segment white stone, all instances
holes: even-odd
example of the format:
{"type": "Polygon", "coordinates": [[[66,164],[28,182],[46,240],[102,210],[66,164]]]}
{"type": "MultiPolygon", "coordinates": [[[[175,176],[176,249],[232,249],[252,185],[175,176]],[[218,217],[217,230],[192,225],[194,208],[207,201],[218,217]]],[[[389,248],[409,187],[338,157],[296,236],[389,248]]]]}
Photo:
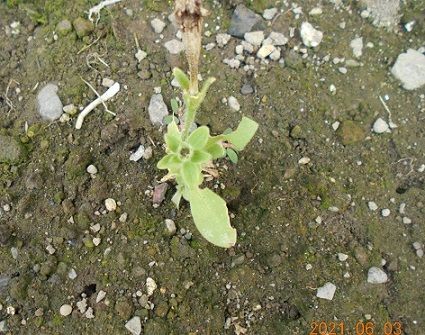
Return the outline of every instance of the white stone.
{"type": "Polygon", "coordinates": [[[166,228],[170,235],[174,235],[176,232],[176,226],[174,221],[170,219],[166,219],[165,222],[166,228]]]}
{"type": "Polygon", "coordinates": [[[229,40],[231,39],[231,35],[224,33],[220,33],[216,35],[216,41],[217,45],[221,48],[228,44],[229,40]]]}
{"type": "Polygon", "coordinates": [[[181,53],[184,49],[184,44],[180,41],[176,39],[172,39],[164,44],[164,46],[168,51],[171,54],[177,54],[181,53]]]}
{"type": "Polygon", "coordinates": [[[376,267],[371,267],[368,271],[368,273],[367,282],[373,284],[380,284],[385,283],[388,281],[388,277],[386,273],[381,269],[376,267]]]}
{"type": "Polygon", "coordinates": [[[243,45],[239,44],[241,45],[237,45],[235,48],[235,53],[239,55],[243,54],[244,49],[243,45]]]}
{"type": "Polygon", "coordinates": [[[94,233],[96,233],[100,231],[101,227],[102,226],[98,223],[95,224],[90,227],[90,230],[94,233]]]}
{"type": "Polygon", "coordinates": [[[92,307],[88,307],[85,313],[84,312],[84,316],[88,319],[92,319],[96,316],[94,316],[94,312],[92,307]]]}
{"type": "Polygon", "coordinates": [[[360,37],[353,39],[350,43],[350,47],[352,48],[353,54],[356,58],[358,58],[362,56],[363,44],[363,38],[361,37],[360,37]]]}
{"type": "Polygon", "coordinates": [[[115,200],[111,198],[107,198],[105,201],[105,206],[108,211],[115,211],[117,207],[116,201],[115,200]]]}
{"type": "Polygon", "coordinates": [[[71,268],[68,273],[68,278],[72,280],[76,279],[77,278],[77,274],[75,269],[73,268],[71,268]]]}
{"type": "Polygon", "coordinates": [[[49,83],[43,87],[40,91],[37,96],[38,107],[38,111],[42,118],[49,121],[53,121],[59,119],[63,112],[63,105],[57,93],[59,89],[57,85],[49,83]]]}
{"type": "Polygon", "coordinates": [[[245,33],[244,37],[245,41],[246,41],[253,45],[258,47],[259,46],[261,45],[265,37],[263,31],[252,31],[254,32],[249,32],[245,33]]]}
{"type": "Polygon", "coordinates": [[[376,211],[378,208],[377,204],[375,202],[371,201],[369,201],[368,204],[368,208],[372,211],[376,211]]]}
{"type": "Polygon", "coordinates": [[[390,128],[387,122],[381,118],[378,118],[374,123],[372,129],[374,133],[381,134],[386,132],[390,132],[390,128]]]}
{"type": "Polygon", "coordinates": [[[310,163],[311,159],[308,157],[303,157],[297,162],[301,165],[305,165],[309,163],[310,163]]]}
{"type": "Polygon", "coordinates": [[[264,10],[263,14],[263,18],[267,20],[272,20],[276,14],[277,14],[278,10],[277,8],[272,8],[264,10]]]}
{"type": "Polygon", "coordinates": [[[274,61],[278,61],[279,60],[281,56],[281,52],[279,48],[275,48],[275,49],[269,56],[270,59],[274,61]]]}
{"type": "Polygon", "coordinates": [[[93,243],[96,247],[97,246],[101,243],[101,238],[97,237],[93,238],[93,243]]]}
{"type": "Polygon", "coordinates": [[[153,151],[152,147],[147,147],[145,150],[144,155],[143,153],[143,157],[145,160],[149,160],[151,157],[152,159],[153,151]]]}
{"type": "Polygon", "coordinates": [[[114,85],[115,81],[109,78],[103,78],[102,81],[102,86],[109,88],[114,85]]]}
{"type": "Polygon", "coordinates": [[[390,210],[387,208],[383,209],[382,208],[381,213],[382,217],[388,217],[390,214],[390,210]]]}
{"type": "Polygon", "coordinates": [[[65,304],[61,306],[59,311],[62,316],[67,316],[71,314],[72,312],[72,306],[68,304],[65,304]]]}
{"type": "Polygon", "coordinates": [[[141,320],[139,316],[135,316],[129,320],[125,325],[125,328],[133,335],[140,335],[142,331],[141,320]]]}
{"type": "Polygon", "coordinates": [[[154,32],[158,34],[162,33],[165,27],[166,27],[166,23],[161,20],[157,18],[155,18],[150,22],[152,29],[153,27],[154,32]]]}
{"type": "Polygon", "coordinates": [[[228,99],[228,103],[229,107],[235,111],[239,111],[240,109],[240,105],[236,98],[232,96],[231,95],[228,99]]]}
{"type": "Polygon", "coordinates": [[[46,248],[47,252],[51,255],[53,255],[56,251],[56,250],[53,246],[49,244],[46,248]]]}
{"type": "Polygon", "coordinates": [[[339,253],[337,254],[339,261],[343,262],[347,260],[348,259],[348,255],[347,255],[343,253],[339,253]]]}
{"type": "Polygon", "coordinates": [[[120,215],[119,220],[119,222],[124,223],[127,221],[128,215],[125,211],[124,213],[120,215]]]}
{"type": "Polygon", "coordinates": [[[102,301],[105,297],[106,296],[106,292],[102,290],[100,290],[97,295],[96,299],[96,303],[98,303],[102,301]]]}
{"type": "Polygon", "coordinates": [[[334,121],[336,122],[332,123],[332,129],[335,131],[339,128],[340,124],[340,122],[338,121],[334,121]]]}
{"type": "Polygon", "coordinates": [[[145,149],[143,145],[140,145],[136,151],[130,155],[130,161],[132,161],[136,162],[140,160],[143,156],[145,152],[145,149]]]}
{"type": "Polygon", "coordinates": [[[168,109],[166,104],[165,103],[161,94],[155,94],[151,96],[150,103],[149,102],[148,111],[150,120],[153,125],[163,125],[163,121],[164,117],[168,115],[168,109]]]}
{"type": "Polygon", "coordinates": [[[420,249],[416,250],[416,255],[420,258],[422,258],[424,255],[424,251],[423,249],[420,249]]]}
{"type": "Polygon", "coordinates": [[[257,57],[261,59],[264,59],[270,55],[275,49],[276,48],[272,45],[264,45],[258,50],[257,55],[257,57]]]}
{"type": "Polygon", "coordinates": [[[272,44],[276,46],[282,46],[287,44],[288,42],[288,38],[285,37],[283,33],[275,32],[271,32],[267,38],[272,40],[272,44]]]}
{"type": "Polygon", "coordinates": [[[95,166],[91,164],[91,165],[88,166],[86,170],[88,173],[92,175],[97,174],[98,170],[97,170],[96,166],[95,166]]]}
{"type": "Polygon", "coordinates": [[[403,217],[402,221],[403,221],[404,224],[411,224],[412,222],[412,220],[411,219],[407,217],[403,217]]]}
{"type": "Polygon", "coordinates": [[[318,288],[316,296],[319,298],[328,300],[332,300],[334,296],[336,290],[336,286],[332,283],[328,282],[323,286],[318,288]]]}
{"type": "Polygon", "coordinates": [[[323,11],[321,7],[316,7],[312,9],[311,9],[309,13],[309,15],[313,16],[320,15],[324,12],[323,11]]]}
{"type": "Polygon", "coordinates": [[[348,72],[347,68],[343,67],[339,67],[338,70],[340,73],[345,74],[348,72]]]}
{"type": "Polygon", "coordinates": [[[244,41],[242,41],[241,44],[243,47],[243,49],[249,53],[253,53],[254,51],[254,47],[251,43],[244,41]]]}
{"type": "Polygon", "coordinates": [[[135,57],[139,63],[147,57],[147,53],[142,50],[141,51],[140,49],[136,52],[135,57]]]}
{"type": "Polygon", "coordinates": [[[406,90],[413,90],[419,88],[425,84],[425,55],[417,51],[412,49],[408,49],[406,53],[400,54],[390,72],[398,79],[402,82],[403,86],[406,90]]]}
{"type": "Polygon", "coordinates": [[[317,47],[321,42],[323,38],[323,33],[320,31],[316,29],[308,22],[303,22],[301,26],[301,37],[303,42],[305,46],[310,47],[317,47]]]}
{"type": "Polygon", "coordinates": [[[146,280],[146,287],[147,295],[150,296],[153,294],[157,287],[157,285],[155,281],[150,277],[149,276],[146,280]]]}
{"type": "Polygon", "coordinates": [[[419,242],[417,241],[412,244],[414,249],[417,250],[422,249],[422,244],[419,242]]]}

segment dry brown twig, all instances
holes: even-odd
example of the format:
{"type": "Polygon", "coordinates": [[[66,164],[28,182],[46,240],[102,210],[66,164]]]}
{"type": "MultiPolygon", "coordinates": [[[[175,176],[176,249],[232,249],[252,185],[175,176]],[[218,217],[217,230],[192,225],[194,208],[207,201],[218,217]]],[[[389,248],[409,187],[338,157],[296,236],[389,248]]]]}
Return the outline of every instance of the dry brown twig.
{"type": "Polygon", "coordinates": [[[183,42],[185,46],[185,51],[189,66],[189,70],[191,85],[191,95],[196,95],[198,92],[198,70],[201,45],[203,18],[208,15],[208,11],[202,7],[202,0],[176,0],[174,14],[176,21],[180,26],[183,33],[183,42]]]}

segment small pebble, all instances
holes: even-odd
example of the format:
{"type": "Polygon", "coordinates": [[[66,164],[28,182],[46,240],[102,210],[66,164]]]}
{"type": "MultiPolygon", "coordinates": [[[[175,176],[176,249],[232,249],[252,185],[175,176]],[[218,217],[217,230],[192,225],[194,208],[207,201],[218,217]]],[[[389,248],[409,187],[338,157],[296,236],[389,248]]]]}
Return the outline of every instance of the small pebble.
{"type": "Polygon", "coordinates": [[[155,33],[159,34],[163,32],[163,31],[166,26],[166,24],[161,20],[157,18],[155,18],[150,22],[153,29],[155,33]]]}
{"type": "Polygon", "coordinates": [[[125,328],[133,335],[140,335],[142,331],[141,320],[139,316],[135,316],[129,320],[125,325],[125,328]]]}
{"type": "Polygon", "coordinates": [[[229,107],[235,111],[239,111],[240,109],[240,105],[238,101],[235,97],[231,96],[228,99],[228,103],[229,107]]]}
{"type": "Polygon", "coordinates": [[[387,122],[381,118],[379,118],[374,122],[373,127],[373,132],[379,134],[381,134],[386,132],[390,132],[390,128],[387,122]]]}
{"type": "Polygon", "coordinates": [[[272,20],[276,14],[277,14],[278,10],[277,8],[272,8],[264,10],[263,14],[263,18],[267,20],[272,20]]]}
{"type": "Polygon", "coordinates": [[[325,299],[328,300],[332,300],[334,296],[336,290],[336,286],[332,283],[328,282],[323,286],[318,288],[316,296],[319,298],[325,299]]]}
{"type": "Polygon", "coordinates": [[[369,201],[368,204],[368,208],[372,211],[376,211],[378,208],[377,204],[375,202],[371,201],[369,201]]]}
{"type": "Polygon", "coordinates": [[[157,285],[155,281],[151,278],[149,276],[146,280],[146,287],[147,295],[150,296],[153,294],[157,287],[157,285]]]}
{"type": "Polygon", "coordinates": [[[91,164],[91,166],[90,164],[87,168],[87,172],[92,175],[93,175],[97,174],[98,170],[97,170],[96,166],[95,166],[91,164]]]}
{"type": "Polygon", "coordinates": [[[382,217],[388,217],[390,214],[390,210],[387,208],[383,209],[382,208],[381,213],[382,217]]]}
{"type": "Polygon", "coordinates": [[[176,232],[176,226],[174,221],[170,219],[166,219],[165,222],[166,228],[170,235],[174,235],[176,232]]]}
{"type": "Polygon", "coordinates": [[[386,273],[381,269],[376,267],[371,267],[368,271],[368,273],[367,282],[373,284],[380,284],[385,283],[388,281],[388,277],[386,273]]]}
{"type": "Polygon", "coordinates": [[[61,306],[59,311],[62,316],[67,316],[71,314],[72,312],[72,306],[68,304],[65,304],[61,306]]]}
{"type": "Polygon", "coordinates": [[[297,162],[301,165],[305,165],[309,163],[310,163],[311,159],[308,157],[303,157],[297,162]]]}
{"type": "Polygon", "coordinates": [[[106,292],[102,290],[100,290],[97,295],[96,299],[96,303],[98,303],[102,301],[105,297],[106,296],[106,292]]]}
{"type": "Polygon", "coordinates": [[[347,255],[343,253],[338,253],[338,257],[339,261],[343,262],[347,260],[348,259],[348,255],[347,255]]]}
{"type": "Polygon", "coordinates": [[[77,274],[75,269],[73,268],[71,268],[68,273],[68,278],[72,280],[76,279],[77,278],[77,274]]]}
{"type": "Polygon", "coordinates": [[[111,212],[111,211],[115,211],[117,207],[116,201],[114,199],[110,198],[109,198],[105,200],[105,206],[107,210],[111,212]]]}
{"type": "Polygon", "coordinates": [[[419,242],[417,241],[413,243],[413,248],[416,250],[422,249],[422,244],[419,242]]]}
{"type": "Polygon", "coordinates": [[[404,224],[411,224],[412,222],[412,220],[411,219],[407,217],[403,217],[402,221],[403,221],[404,224]]]}
{"type": "Polygon", "coordinates": [[[93,238],[93,243],[96,247],[97,246],[101,243],[101,238],[97,237],[93,238]]]}

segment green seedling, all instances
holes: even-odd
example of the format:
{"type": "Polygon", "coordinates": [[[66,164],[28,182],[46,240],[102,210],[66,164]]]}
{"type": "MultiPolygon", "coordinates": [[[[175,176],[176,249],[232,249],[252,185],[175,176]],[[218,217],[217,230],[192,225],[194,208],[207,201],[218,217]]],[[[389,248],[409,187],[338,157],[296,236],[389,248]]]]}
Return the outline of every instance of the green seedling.
{"type": "Polygon", "coordinates": [[[228,133],[215,136],[211,135],[208,126],[201,126],[190,132],[191,127],[195,120],[196,114],[204,99],[210,86],[216,78],[208,78],[200,91],[194,94],[191,91],[190,79],[181,69],[175,68],[173,73],[180,85],[183,97],[185,113],[184,123],[180,129],[173,117],[167,127],[167,131],[164,137],[166,146],[166,155],[158,162],[157,167],[169,171],[163,179],[174,179],[177,183],[177,190],[172,199],[178,208],[182,198],[189,202],[191,211],[195,225],[203,237],[215,245],[226,248],[233,246],[236,242],[236,230],[231,227],[226,203],[221,197],[208,188],[201,188],[204,179],[203,170],[214,160],[228,156],[233,163],[237,163],[238,157],[236,152],[244,149],[257,131],[258,123],[244,116],[237,129],[228,133]]]}
{"type": "Polygon", "coordinates": [[[238,159],[237,152],[242,151],[257,131],[258,123],[244,116],[235,131],[229,131],[217,136],[212,136],[208,127],[201,126],[193,131],[196,114],[202,103],[210,86],[214,83],[215,78],[208,78],[200,91],[198,87],[198,69],[201,46],[203,19],[209,12],[202,7],[202,0],[176,0],[174,16],[182,32],[182,38],[189,67],[189,76],[176,67],[173,73],[182,90],[183,106],[180,106],[176,99],[171,101],[173,116],[167,119],[167,131],[165,135],[166,155],[158,162],[157,167],[169,171],[164,180],[174,179],[177,183],[177,190],[172,199],[178,208],[182,198],[189,202],[191,211],[196,227],[204,238],[217,246],[227,248],[236,244],[236,230],[231,226],[226,203],[221,197],[209,189],[202,186],[204,178],[203,169],[210,166],[212,161],[226,156],[235,164],[238,159]],[[180,110],[184,110],[183,125],[178,126],[174,114],[180,115],[180,110]]]}

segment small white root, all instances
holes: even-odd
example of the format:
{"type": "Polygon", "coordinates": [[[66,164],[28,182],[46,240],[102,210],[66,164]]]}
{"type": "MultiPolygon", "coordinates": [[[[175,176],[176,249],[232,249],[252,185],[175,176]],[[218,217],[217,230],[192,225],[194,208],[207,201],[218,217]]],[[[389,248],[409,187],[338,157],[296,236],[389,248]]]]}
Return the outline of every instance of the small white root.
{"type": "Polygon", "coordinates": [[[96,25],[100,19],[100,11],[105,7],[123,1],[121,0],[104,0],[106,1],[102,1],[97,5],[93,7],[89,10],[88,18],[92,23],[93,21],[93,17],[92,19],[93,14],[97,14],[96,25]]]}
{"type": "Polygon", "coordinates": [[[102,95],[92,102],[79,114],[75,125],[76,129],[81,129],[84,119],[90,112],[100,104],[105,102],[113,97],[119,92],[120,88],[120,83],[116,82],[102,95]]]}

